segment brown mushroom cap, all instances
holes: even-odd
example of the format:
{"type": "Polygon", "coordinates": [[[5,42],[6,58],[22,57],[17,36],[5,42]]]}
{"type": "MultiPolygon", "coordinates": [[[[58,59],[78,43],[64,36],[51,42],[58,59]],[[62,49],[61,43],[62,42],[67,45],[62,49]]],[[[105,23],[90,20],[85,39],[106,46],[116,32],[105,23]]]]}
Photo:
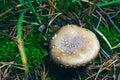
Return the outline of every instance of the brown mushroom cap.
{"type": "Polygon", "coordinates": [[[51,48],[50,55],[55,62],[62,65],[67,66],[73,67],[78,66],[83,65],[89,62],[95,58],[97,56],[100,49],[100,45],[98,40],[95,34],[89,30],[84,28],[79,27],[75,25],[65,25],[67,26],[63,26],[54,36],[51,41],[50,48],[51,48]]]}

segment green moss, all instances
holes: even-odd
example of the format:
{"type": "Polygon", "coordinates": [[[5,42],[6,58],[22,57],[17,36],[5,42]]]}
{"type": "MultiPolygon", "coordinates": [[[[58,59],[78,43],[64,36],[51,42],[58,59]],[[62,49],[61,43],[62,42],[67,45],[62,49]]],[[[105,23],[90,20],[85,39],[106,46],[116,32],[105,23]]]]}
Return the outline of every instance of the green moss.
{"type": "Polygon", "coordinates": [[[25,51],[26,55],[27,55],[28,61],[29,66],[33,67],[35,63],[36,64],[42,64],[44,60],[43,58],[47,55],[47,51],[44,49],[44,45],[45,41],[44,36],[43,34],[34,29],[27,37],[25,40],[25,49],[24,47],[25,51]]]}
{"type": "MultiPolygon", "coordinates": [[[[42,34],[42,33],[36,31],[38,30],[33,30],[27,37],[25,40],[24,45],[24,49],[27,57],[29,68],[30,66],[30,69],[34,68],[35,63],[37,65],[38,63],[38,65],[42,64],[44,60],[42,59],[46,56],[47,52],[44,48],[44,42],[45,40],[42,34]]],[[[0,38],[1,42],[0,47],[1,45],[0,52],[0,61],[7,62],[16,60],[15,61],[15,62],[19,64],[21,63],[21,59],[19,54],[18,48],[15,42],[14,42],[10,39],[9,38],[2,35],[1,36],[0,38]],[[17,57],[17,59],[14,58],[18,55],[19,55],[19,57],[17,57]]]]}
{"type": "Polygon", "coordinates": [[[9,61],[13,61],[18,53],[17,45],[11,40],[9,38],[2,35],[0,35],[1,36],[0,39],[1,44],[0,45],[1,46],[0,51],[0,61],[4,61],[2,62],[6,61],[4,62],[9,61]]]}

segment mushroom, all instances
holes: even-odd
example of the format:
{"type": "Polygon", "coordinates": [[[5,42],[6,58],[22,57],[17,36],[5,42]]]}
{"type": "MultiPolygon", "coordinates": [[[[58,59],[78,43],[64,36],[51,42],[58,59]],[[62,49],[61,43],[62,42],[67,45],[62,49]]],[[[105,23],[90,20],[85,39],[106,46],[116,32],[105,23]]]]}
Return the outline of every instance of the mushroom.
{"type": "Polygon", "coordinates": [[[98,40],[95,34],[89,30],[75,25],[70,24],[72,25],[68,25],[64,26],[56,33],[55,34],[52,38],[50,44],[50,55],[53,60],[57,63],[64,66],[72,67],[81,66],[89,62],[95,58],[98,54],[100,49],[100,45],[98,40]]]}

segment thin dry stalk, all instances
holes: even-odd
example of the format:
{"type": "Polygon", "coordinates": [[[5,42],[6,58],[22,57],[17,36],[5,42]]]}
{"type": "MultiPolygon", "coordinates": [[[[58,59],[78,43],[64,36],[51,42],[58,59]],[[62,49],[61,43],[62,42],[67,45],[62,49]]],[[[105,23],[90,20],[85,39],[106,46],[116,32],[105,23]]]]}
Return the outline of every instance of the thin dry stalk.
{"type": "Polygon", "coordinates": [[[106,57],[108,59],[112,58],[110,57],[112,56],[108,55],[106,51],[101,47],[100,50],[101,54],[103,54],[105,58],[106,57]]]}
{"type": "Polygon", "coordinates": [[[114,56],[112,59],[108,60],[108,61],[103,63],[97,73],[94,80],[97,80],[98,76],[101,72],[105,70],[112,65],[116,63],[119,59],[114,59],[114,56]]]}
{"type": "Polygon", "coordinates": [[[114,22],[109,14],[104,11],[103,9],[98,6],[97,6],[100,11],[107,16],[112,25],[114,26],[116,30],[120,33],[120,29],[118,27],[114,22]]]}
{"type": "MultiPolygon", "coordinates": [[[[107,22],[103,16],[99,16],[101,17],[101,22],[104,26],[105,24],[105,28],[106,26],[108,30],[109,28],[108,23],[107,22]]],[[[97,15],[93,14],[92,15],[92,16],[99,20],[100,19],[97,15]]]]}
{"type": "Polygon", "coordinates": [[[103,63],[101,54],[99,52],[100,63],[102,64],[103,63]]]}
{"type": "MultiPolygon", "coordinates": [[[[87,69],[89,70],[94,69],[99,69],[97,73],[93,74],[89,74],[89,77],[84,80],[88,80],[94,77],[95,77],[94,80],[98,80],[99,78],[100,73],[105,70],[111,70],[113,67],[113,71],[115,66],[115,70],[116,72],[116,67],[119,67],[120,65],[118,65],[119,63],[119,58],[115,56],[111,59],[110,59],[102,64],[98,66],[92,65],[94,66],[90,65],[87,69]]],[[[102,79],[105,80],[105,78],[102,79]]],[[[114,79],[116,79],[115,77],[114,79]]],[[[114,74],[113,73],[113,75],[114,75],[114,74]]],[[[115,74],[115,76],[116,76],[116,75],[115,74]]]]}
{"type": "Polygon", "coordinates": [[[107,75],[105,76],[100,80],[108,80],[108,77],[110,76],[107,75]]]}
{"type": "Polygon", "coordinates": [[[53,21],[60,15],[63,13],[59,13],[54,17],[52,17],[48,25],[49,27],[53,21]]]}
{"type": "Polygon", "coordinates": [[[5,80],[8,76],[9,72],[9,70],[11,67],[13,63],[14,62],[0,62],[0,66],[1,64],[0,69],[0,80],[4,80],[3,79],[5,80]],[[2,71],[2,69],[3,69],[3,70],[2,71]]]}
{"type": "Polygon", "coordinates": [[[49,80],[47,78],[48,70],[47,72],[44,64],[41,72],[41,80],[49,80]]]}
{"type": "Polygon", "coordinates": [[[113,69],[114,73],[113,74],[113,79],[116,80],[116,68],[114,63],[113,65],[113,69]]]}
{"type": "Polygon", "coordinates": [[[117,79],[118,80],[120,80],[120,72],[117,79]]]}
{"type": "Polygon", "coordinates": [[[29,71],[27,63],[27,59],[23,46],[23,42],[22,41],[18,41],[18,45],[17,43],[20,53],[20,54],[22,58],[22,60],[24,67],[26,75],[27,75],[29,71]]]}
{"type": "Polygon", "coordinates": [[[120,10],[119,10],[112,16],[110,17],[113,18],[117,16],[118,16],[118,15],[120,12],[120,10]]]}

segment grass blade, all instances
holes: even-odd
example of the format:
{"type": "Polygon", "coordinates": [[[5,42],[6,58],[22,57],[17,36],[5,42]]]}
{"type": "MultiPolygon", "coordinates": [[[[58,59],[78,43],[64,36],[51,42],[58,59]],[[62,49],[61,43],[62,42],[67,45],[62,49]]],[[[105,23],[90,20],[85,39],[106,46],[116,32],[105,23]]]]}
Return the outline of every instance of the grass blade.
{"type": "Polygon", "coordinates": [[[114,0],[113,1],[102,3],[96,4],[100,7],[107,6],[113,4],[120,4],[120,0],[115,0],[117,1],[114,0]]]}
{"type": "Polygon", "coordinates": [[[19,20],[18,18],[17,31],[17,38],[19,51],[21,56],[22,62],[23,64],[25,69],[25,73],[28,73],[28,68],[26,55],[24,49],[22,38],[22,26],[23,22],[22,21],[24,16],[27,11],[28,10],[24,10],[20,15],[19,20]]]}
{"type": "Polygon", "coordinates": [[[103,38],[110,48],[112,51],[112,46],[111,45],[107,39],[100,31],[95,28],[93,29],[103,38]]]}
{"type": "Polygon", "coordinates": [[[120,43],[117,44],[117,45],[112,48],[114,49],[119,48],[120,47],[120,43]]]}

